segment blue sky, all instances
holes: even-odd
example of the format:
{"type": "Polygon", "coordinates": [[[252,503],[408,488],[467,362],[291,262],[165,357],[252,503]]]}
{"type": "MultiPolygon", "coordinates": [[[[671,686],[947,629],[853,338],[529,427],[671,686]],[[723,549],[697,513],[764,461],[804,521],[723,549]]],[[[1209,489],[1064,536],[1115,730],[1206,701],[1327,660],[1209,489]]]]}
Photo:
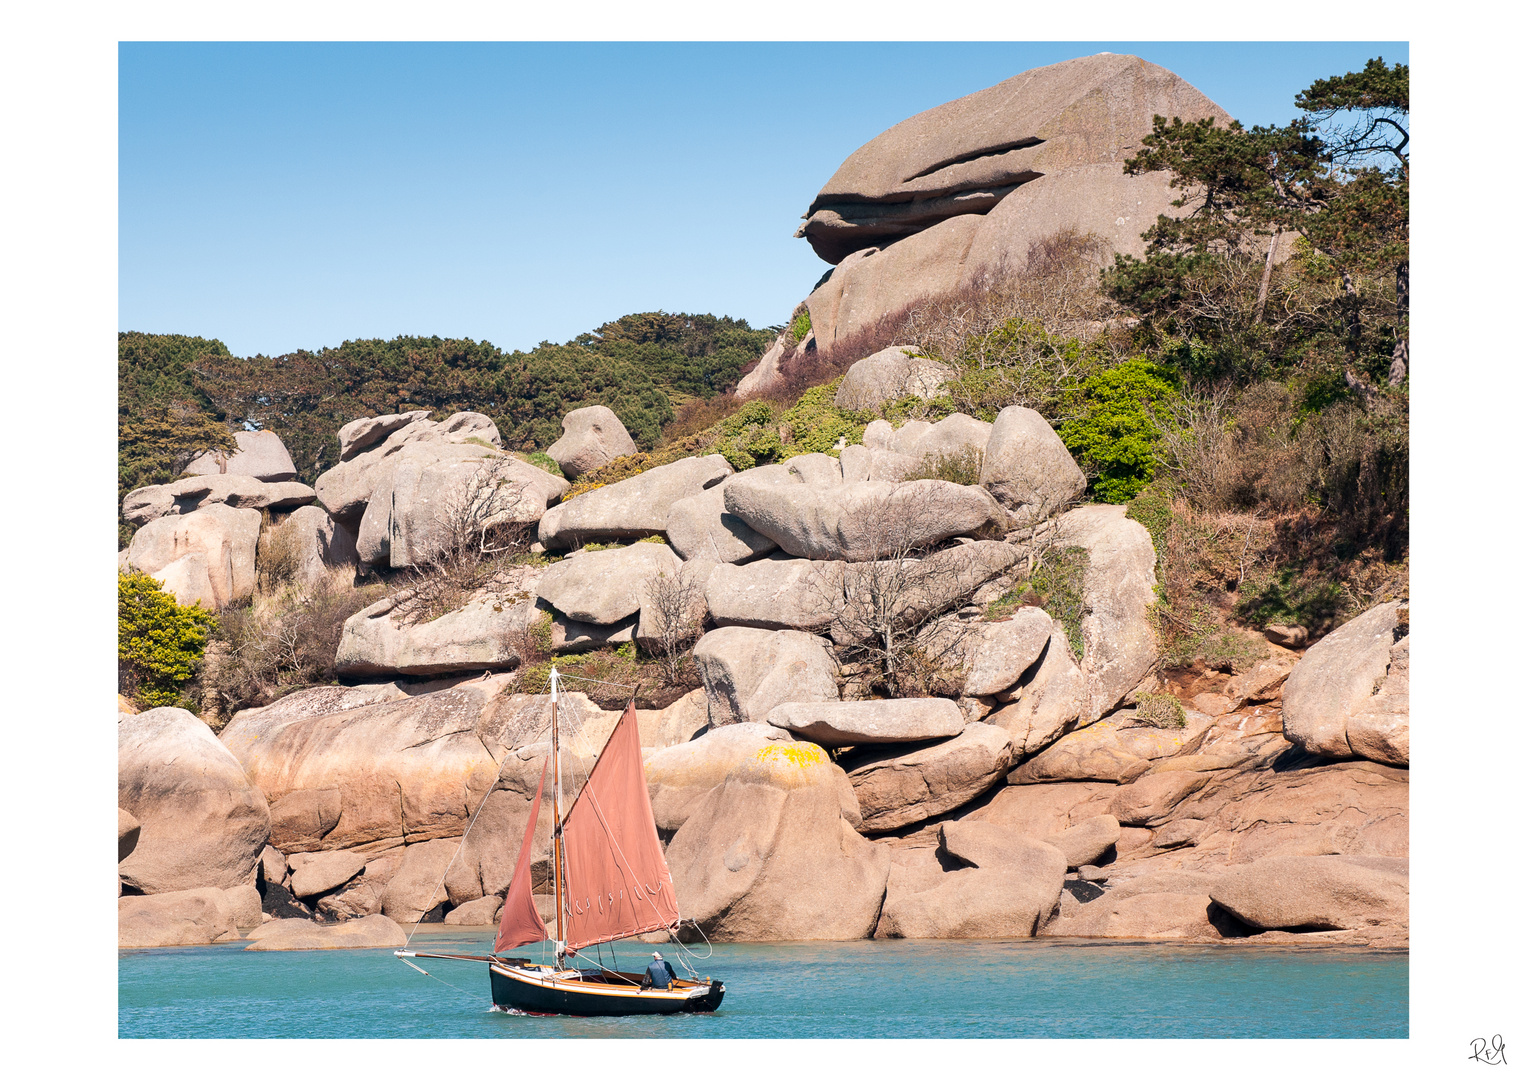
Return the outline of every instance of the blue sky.
{"type": "Polygon", "coordinates": [[[827,267],[792,233],[812,196],[853,150],[899,120],[1032,67],[1104,51],[1137,54],[1177,72],[1246,124],[1285,122],[1293,116],[1293,95],[1316,78],[1358,68],[1372,55],[1409,62],[1405,43],[1089,43],[647,44],[122,44],[119,48],[119,329],[218,337],[240,356],[334,345],[346,339],[418,334],[487,339],[506,349],[564,340],[627,312],[658,309],[734,315],[759,326],[782,322],[827,267]]]}

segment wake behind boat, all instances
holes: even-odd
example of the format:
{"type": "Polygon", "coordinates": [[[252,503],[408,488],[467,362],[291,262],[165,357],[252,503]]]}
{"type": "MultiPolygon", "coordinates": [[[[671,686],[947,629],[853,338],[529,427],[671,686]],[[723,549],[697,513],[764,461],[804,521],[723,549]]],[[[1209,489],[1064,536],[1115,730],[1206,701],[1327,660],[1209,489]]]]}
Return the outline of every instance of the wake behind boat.
{"type": "Polygon", "coordinates": [[[658,954],[646,973],[633,973],[569,962],[579,951],[658,931],[668,931],[676,942],[680,917],[671,878],[656,829],[643,767],[633,698],[618,721],[565,818],[560,811],[559,674],[551,671],[552,748],[534,799],[513,876],[505,898],[492,955],[446,954],[397,950],[394,954],[412,967],[411,958],[433,958],[487,963],[494,1006],[525,1013],[582,1016],[613,1016],[715,1011],[721,1004],[725,985],[689,970],[680,978],[658,954]],[[549,932],[534,903],[531,876],[535,831],[548,771],[552,774],[553,835],[552,852],[555,937],[549,932]],[[550,964],[497,954],[546,940],[555,944],[550,964]]]}

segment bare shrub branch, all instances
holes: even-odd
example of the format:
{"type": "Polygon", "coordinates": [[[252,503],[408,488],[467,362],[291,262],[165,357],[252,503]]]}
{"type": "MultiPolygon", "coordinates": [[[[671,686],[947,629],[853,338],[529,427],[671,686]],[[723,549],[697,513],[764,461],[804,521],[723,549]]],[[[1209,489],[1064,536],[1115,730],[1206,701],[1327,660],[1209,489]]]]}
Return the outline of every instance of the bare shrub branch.
{"type": "Polygon", "coordinates": [[[969,604],[971,595],[1007,567],[988,564],[984,549],[971,553],[963,543],[935,551],[922,538],[936,534],[942,511],[937,499],[899,500],[888,496],[865,507],[862,517],[872,559],[835,565],[841,573],[819,572],[811,580],[831,615],[828,628],[842,667],[867,690],[882,690],[898,697],[956,693],[964,677],[960,662],[972,627],[967,619],[950,617],[969,604]]]}
{"type": "Polygon", "coordinates": [[[396,620],[406,623],[428,621],[464,605],[475,592],[487,585],[508,558],[528,547],[534,524],[523,520],[527,500],[524,483],[512,479],[513,459],[505,456],[486,459],[473,471],[446,491],[432,517],[424,542],[424,555],[416,556],[414,565],[393,593],[396,620]]]}
{"type": "Polygon", "coordinates": [[[701,584],[694,574],[688,574],[681,568],[674,573],[660,572],[648,580],[643,607],[643,617],[651,619],[655,633],[653,640],[654,655],[670,685],[680,682],[693,645],[701,634],[706,605],[701,584]]]}
{"type": "Polygon", "coordinates": [[[352,570],[339,567],[303,588],[286,587],[274,594],[258,594],[249,607],[231,608],[222,613],[214,643],[216,660],[207,664],[202,677],[204,711],[210,704],[218,717],[231,716],[236,710],[267,704],[291,689],[330,682],[334,677],[334,660],[347,618],[381,597],[379,587],[354,588],[352,570]]]}

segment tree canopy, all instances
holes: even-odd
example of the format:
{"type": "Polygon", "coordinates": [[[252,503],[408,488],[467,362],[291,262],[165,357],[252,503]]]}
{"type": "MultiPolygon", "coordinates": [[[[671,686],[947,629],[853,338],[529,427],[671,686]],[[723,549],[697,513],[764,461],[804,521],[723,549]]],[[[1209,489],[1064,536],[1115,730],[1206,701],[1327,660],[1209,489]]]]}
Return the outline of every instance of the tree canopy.
{"type": "Polygon", "coordinates": [[[336,463],[338,427],[358,417],[423,408],[441,416],[466,409],[492,416],[508,448],[527,451],[543,448],[558,437],[563,414],[588,404],[605,404],[618,414],[640,448],[651,448],[679,402],[712,395],[734,384],[739,370],[760,355],[773,334],[751,329],[743,319],[655,311],[624,316],[561,345],[545,342],[528,351],[506,352],[486,341],[424,337],[351,340],[338,346],[271,356],[236,357],[219,341],[175,335],[119,334],[119,468],[128,487],[171,479],[197,451],[223,445],[232,431],[248,428],[274,431],[282,437],[304,482],[336,463]]]}
{"type": "Polygon", "coordinates": [[[1285,367],[1328,339],[1342,351],[1347,385],[1366,394],[1369,379],[1386,373],[1391,386],[1404,382],[1408,365],[1408,67],[1375,58],[1360,71],[1317,81],[1296,97],[1296,106],[1306,114],[1282,126],[1252,127],[1157,117],[1139,153],[1125,163],[1126,173],[1166,171],[1183,194],[1174,204],[1186,212],[1178,218],[1163,216],[1146,232],[1147,258],[1118,257],[1104,284],[1114,298],[1145,316],[1160,333],[1184,343],[1182,354],[1199,362],[1197,375],[1256,375],[1285,367]],[[1269,301],[1280,237],[1300,239],[1279,278],[1280,295],[1269,301]],[[1243,286],[1248,279],[1260,280],[1253,295],[1243,286]]]}

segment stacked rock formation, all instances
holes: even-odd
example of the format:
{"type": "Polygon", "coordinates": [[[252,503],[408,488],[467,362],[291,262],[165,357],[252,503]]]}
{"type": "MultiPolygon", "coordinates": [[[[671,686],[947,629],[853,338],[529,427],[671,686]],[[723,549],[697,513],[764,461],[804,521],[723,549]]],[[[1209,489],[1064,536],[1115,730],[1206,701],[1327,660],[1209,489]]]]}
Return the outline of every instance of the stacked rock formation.
{"type": "MultiPolygon", "coordinates": [[[[138,947],[250,938],[252,949],[375,946],[398,940],[397,926],[427,917],[480,926],[496,918],[548,748],[545,701],[519,692],[504,627],[551,615],[558,652],[655,638],[653,595],[664,579],[692,584],[705,630],[693,652],[703,686],[661,711],[638,713],[652,802],[683,909],[712,940],[1061,935],[1193,940],[1320,940],[1403,945],[1407,927],[1408,640],[1403,609],[1381,605],[1300,654],[1283,648],[1239,674],[1208,673],[1174,690],[1191,705],[1180,728],[1156,728],[1132,703],[1159,686],[1150,616],[1155,557],[1146,531],[1115,506],[1062,507],[1082,486],[1075,464],[1042,422],[1014,408],[989,425],[958,415],[935,424],[871,425],[864,445],[735,474],[721,458],[689,458],[541,510],[538,535],[560,560],[514,571],[499,588],[424,626],[392,626],[383,603],[350,619],[338,658],[353,677],[451,675],[457,682],[312,688],[235,716],[218,739],[180,709],[120,716],[121,943],[138,947]],[[949,563],[951,587],[979,604],[1003,592],[1029,552],[1084,550],[1079,654],[1064,629],[1036,607],[988,623],[971,607],[953,655],[963,681],[948,697],[864,700],[836,667],[855,584],[887,564],[873,522],[895,520],[924,560],[949,563]],[[982,485],[899,480],[910,461],[979,450],[982,485]],[[585,552],[582,542],[641,540],[585,552]],[[461,682],[461,672],[512,671],[461,682]]],[[[364,519],[384,482],[393,520],[401,515],[397,469],[497,459],[477,422],[412,429],[423,417],[373,418],[345,429],[349,520],[364,519]]],[[[575,788],[617,717],[569,693],[568,786],[575,788]]],[[[536,828],[538,880],[546,878],[550,820],[536,828]]],[[[163,520],[249,511],[220,501],[163,520]]]]}
{"type": "Polygon", "coordinates": [[[1027,71],[992,87],[939,106],[897,124],[852,153],[811,202],[798,233],[836,270],[806,299],[817,348],[822,349],[912,302],[1024,267],[1031,243],[1063,229],[1095,234],[1111,252],[1142,254],[1141,234],[1161,215],[1183,213],[1170,204],[1180,196],[1164,172],[1125,176],[1121,164],[1138,150],[1156,115],[1230,122],[1228,114],[1173,73],[1133,56],[1101,54],[1027,71]]]}
{"type": "Polygon", "coordinates": [[[466,411],[435,423],[423,410],[354,420],[339,431],[340,463],[319,476],[313,488],[295,481],[289,454],[273,432],[244,432],[236,436],[241,451],[231,455],[202,455],[193,462],[184,479],[134,490],[123,499],[123,517],[139,527],[129,547],[119,554],[119,567],[152,574],[184,605],[198,602],[212,611],[250,598],[255,586],[255,555],[261,536],[262,510],[270,515],[270,528],[282,528],[292,549],[297,580],[311,583],[331,570],[364,564],[387,569],[411,567],[439,548],[442,523],[456,504],[471,501],[472,486],[491,467],[491,484],[514,493],[497,516],[502,519],[534,523],[569,487],[566,481],[502,452],[499,433],[488,416],[466,411]]]}

